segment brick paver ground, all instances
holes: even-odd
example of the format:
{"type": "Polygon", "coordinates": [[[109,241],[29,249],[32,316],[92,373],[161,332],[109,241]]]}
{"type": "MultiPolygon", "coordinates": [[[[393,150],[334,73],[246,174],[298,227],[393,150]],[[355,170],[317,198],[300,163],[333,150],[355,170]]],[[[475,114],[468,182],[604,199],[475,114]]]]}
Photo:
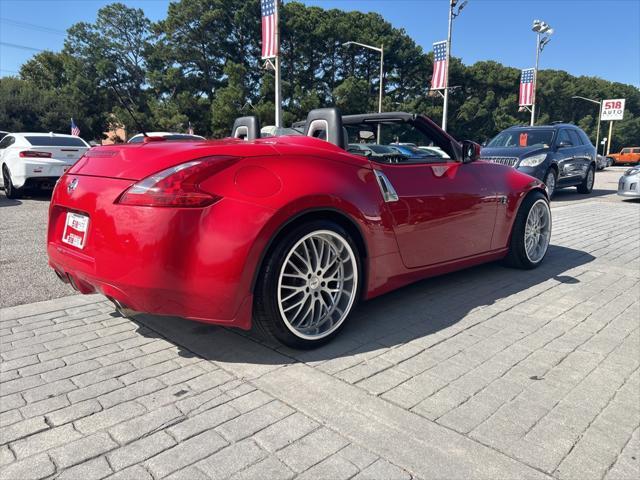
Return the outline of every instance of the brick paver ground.
{"type": "Polygon", "coordinates": [[[250,334],[175,319],[139,315],[132,320],[118,316],[102,296],[75,296],[0,310],[0,479],[278,479],[540,478],[577,479],[634,479],[640,477],[640,204],[593,200],[555,203],[553,244],[543,267],[529,272],[510,270],[495,264],[427,280],[362,305],[339,339],[318,351],[300,352],[264,343],[250,334]]]}

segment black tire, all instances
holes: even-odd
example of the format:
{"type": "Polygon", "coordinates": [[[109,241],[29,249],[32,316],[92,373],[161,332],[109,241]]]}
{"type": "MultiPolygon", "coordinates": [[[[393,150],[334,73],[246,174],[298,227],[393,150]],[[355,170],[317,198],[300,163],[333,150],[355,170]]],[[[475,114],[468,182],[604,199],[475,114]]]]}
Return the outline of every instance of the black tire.
{"type": "MultiPolygon", "coordinates": [[[[525,228],[528,216],[533,206],[539,202],[544,202],[549,209],[549,202],[545,195],[540,191],[533,191],[527,195],[520,206],[513,225],[508,254],[505,258],[504,263],[508,266],[521,269],[532,269],[537,267],[542,263],[547,252],[545,251],[541,258],[535,262],[530,260],[526,252],[525,245],[525,228]]],[[[549,228],[551,231],[551,215],[549,210],[549,228]]]]}
{"type": "Polygon", "coordinates": [[[11,179],[10,173],[5,164],[2,170],[4,190],[5,196],[9,199],[18,199],[21,195],[21,191],[14,186],[11,179]]]}
{"type": "Polygon", "coordinates": [[[318,347],[330,341],[341,331],[358,301],[362,275],[361,260],[357,246],[347,231],[335,222],[318,220],[306,223],[296,227],[279,238],[265,259],[255,286],[253,321],[257,331],[264,336],[296,349],[310,349],[318,347]],[[280,274],[290,252],[301,240],[314,232],[329,230],[346,241],[355,260],[355,270],[352,300],[342,320],[323,337],[315,339],[303,338],[294,332],[294,328],[289,326],[283,317],[278,300],[278,289],[280,274]]]}
{"type": "Polygon", "coordinates": [[[593,188],[595,181],[595,169],[593,165],[590,165],[589,169],[583,180],[581,184],[577,186],[577,192],[584,194],[590,194],[593,188]]]}
{"type": "Polygon", "coordinates": [[[549,169],[545,175],[544,180],[545,186],[549,184],[550,176],[552,176],[553,180],[553,185],[551,191],[547,186],[547,193],[549,200],[551,200],[555,194],[555,193],[557,189],[557,178],[558,176],[556,170],[553,168],[549,168],[549,169]]]}

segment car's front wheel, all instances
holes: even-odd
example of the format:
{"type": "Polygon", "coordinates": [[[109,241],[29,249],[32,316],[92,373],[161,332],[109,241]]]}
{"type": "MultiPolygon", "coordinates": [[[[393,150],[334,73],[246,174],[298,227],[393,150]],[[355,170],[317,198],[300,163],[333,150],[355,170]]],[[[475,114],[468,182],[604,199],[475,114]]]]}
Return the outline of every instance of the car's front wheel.
{"type": "Polygon", "coordinates": [[[544,181],[547,193],[549,199],[551,199],[555,193],[557,181],[557,174],[554,168],[550,168],[546,174],[544,181]]]}
{"type": "Polygon", "coordinates": [[[266,259],[256,286],[254,309],[254,320],[258,328],[267,335],[293,348],[313,348],[327,342],[335,336],[344,325],[358,298],[360,275],[360,261],[357,247],[348,232],[336,223],[324,221],[314,221],[295,228],[279,240],[266,259]]]}
{"type": "Polygon", "coordinates": [[[524,199],[520,207],[514,223],[508,255],[505,260],[508,265],[518,268],[529,269],[537,267],[543,260],[547,252],[551,236],[552,222],[549,202],[541,191],[534,191],[524,199]]]}
{"type": "Polygon", "coordinates": [[[20,194],[20,190],[13,185],[9,170],[5,164],[2,169],[3,182],[5,195],[9,199],[14,199],[19,198],[20,194]]]}
{"type": "Polygon", "coordinates": [[[595,176],[595,169],[593,165],[591,165],[588,170],[586,175],[581,184],[577,186],[577,191],[580,193],[587,194],[591,192],[593,188],[594,184],[595,176]]]}

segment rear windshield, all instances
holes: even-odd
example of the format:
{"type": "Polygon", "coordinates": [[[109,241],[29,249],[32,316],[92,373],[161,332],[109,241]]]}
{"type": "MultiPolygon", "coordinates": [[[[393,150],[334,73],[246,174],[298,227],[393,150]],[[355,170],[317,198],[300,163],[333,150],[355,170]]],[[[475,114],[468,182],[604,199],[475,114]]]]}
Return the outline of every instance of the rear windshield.
{"type": "Polygon", "coordinates": [[[25,136],[25,139],[34,146],[50,146],[73,147],[88,147],[82,139],[75,137],[61,137],[39,136],[25,136]]]}
{"type": "Polygon", "coordinates": [[[549,147],[552,143],[554,130],[524,129],[517,129],[519,130],[506,131],[499,134],[488,143],[487,147],[519,147],[521,148],[533,146],[542,146],[549,147]]]}

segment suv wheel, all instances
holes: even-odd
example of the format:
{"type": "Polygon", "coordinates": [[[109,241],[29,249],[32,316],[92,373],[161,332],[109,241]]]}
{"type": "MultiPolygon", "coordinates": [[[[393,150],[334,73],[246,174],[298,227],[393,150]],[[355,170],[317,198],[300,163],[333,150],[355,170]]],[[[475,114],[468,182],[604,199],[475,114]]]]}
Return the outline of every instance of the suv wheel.
{"type": "Polygon", "coordinates": [[[577,188],[579,193],[587,194],[591,192],[593,188],[595,177],[595,169],[592,164],[589,168],[587,173],[581,184],[577,188]]]}
{"type": "Polygon", "coordinates": [[[555,193],[557,181],[557,174],[554,168],[550,168],[546,174],[544,180],[545,186],[547,193],[549,199],[551,199],[555,193]]]}

